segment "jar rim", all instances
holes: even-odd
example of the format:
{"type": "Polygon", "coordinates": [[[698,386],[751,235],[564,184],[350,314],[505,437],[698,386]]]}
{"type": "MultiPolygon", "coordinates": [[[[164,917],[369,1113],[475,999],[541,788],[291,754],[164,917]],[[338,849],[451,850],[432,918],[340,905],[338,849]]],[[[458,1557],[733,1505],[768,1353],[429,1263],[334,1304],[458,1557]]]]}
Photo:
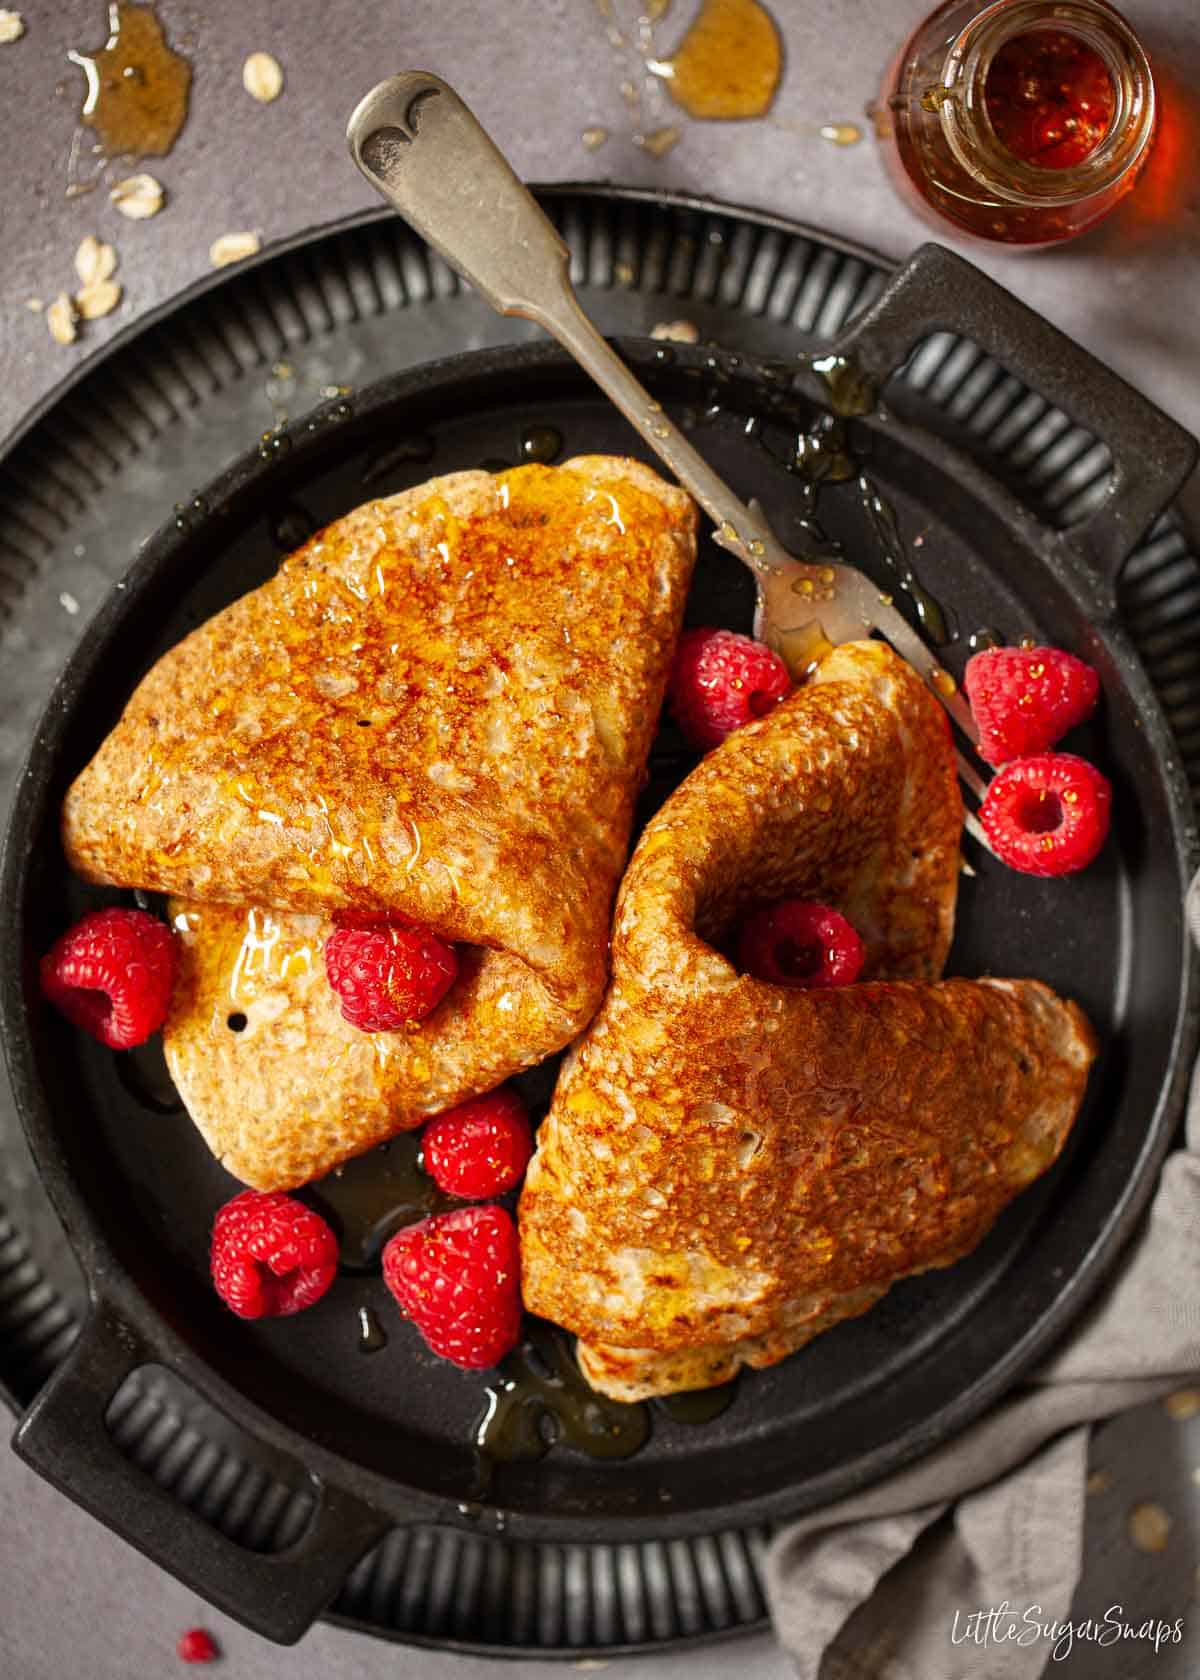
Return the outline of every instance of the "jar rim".
{"type": "Polygon", "coordinates": [[[1045,208],[1078,204],[1103,191],[1145,156],[1156,122],[1156,95],[1151,67],[1142,45],[1122,15],[1105,0],[1063,0],[1048,7],[1045,0],[994,0],[963,28],[948,48],[941,75],[942,96],[937,113],[947,145],[959,164],[1002,203],[1028,204],[1032,201],[1045,208]],[[1019,36],[1048,30],[1074,35],[1101,57],[1113,86],[1116,103],[1109,127],[1097,145],[1078,164],[1049,169],[1023,160],[1004,146],[994,131],[985,97],[986,82],[995,56],[1004,44],[1019,36]]]}

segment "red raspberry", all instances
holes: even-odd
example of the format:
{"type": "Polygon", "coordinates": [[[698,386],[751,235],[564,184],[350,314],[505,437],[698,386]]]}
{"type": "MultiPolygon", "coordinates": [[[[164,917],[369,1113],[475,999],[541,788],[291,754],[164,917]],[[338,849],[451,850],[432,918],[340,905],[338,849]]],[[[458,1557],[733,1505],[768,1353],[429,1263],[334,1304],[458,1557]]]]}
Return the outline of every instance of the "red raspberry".
{"type": "Polygon", "coordinates": [[[1071,754],[1045,754],[1012,762],[999,771],[989,785],[979,813],[988,841],[999,859],[1016,870],[1040,876],[1057,876],[1082,870],[1099,852],[1110,828],[1111,790],[1110,782],[1090,763],[1071,754]]]}
{"type": "Polygon", "coordinates": [[[733,730],[769,712],[791,691],[792,683],[783,659],[759,641],[724,629],[699,628],[684,632],[678,644],[669,685],[670,706],[688,742],[704,752],[716,746],[733,730]]]}
{"type": "Polygon", "coordinates": [[[845,986],[856,980],[866,958],[863,943],[853,926],[836,910],[809,900],[789,899],[752,913],[744,922],[738,940],[738,966],[757,979],[784,986],[807,988],[845,986]]]}
{"type": "Polygon", "coordinates": [[[398,1231],[383,1249],[383,1278],[405,1315],[411,1318],[433,1352],[466,1370],[492,1367],[516,1345],[520,1330],[519,1251],[516,1225],[504,1207],[490,1205],[460,1209],[431,1217],[398,1231]]]}
{"type": "Polygon", "coordinates": [[[454,949],[427,930],[402,918],[350,913],[339,917],[324,946],[325,966],[330,985],[338,995],[343,1017],[364,1032],[394,1031],[427,1018],[457,978],[457,959],[454,949]]]}
{"type": "Polygon", "coordinates": [[[137,909],[110,908],[88,913],[54,944],[39,965],[42,993],[68,1018],[111,1049],[128,1049],[141,1044],[162,1026],[168,1012],[176,966],[176,947],[172,931],[156,917],[137,909]]]}
{"type": "Polygon", "coordinates": [[[1049,647],[1026,649],[995,648],[975,654],[967,663],[963,683],[980,735],[979,752],[988,763],[997,766],[1020,757],[1044,753],[1093,712],[1099,698],[1099,678],[1093,669],[1071,654],[1049,647]]]}
{"type": "Polygon", "coordinates": [[[461,1104],[435,1118],[425,1129],[422,1142],[424,1166],[440,1189],[452,1195],[477,1200],[500,1194],[520,1183],[532,1151],[532,1133],[524,1102],[514,1087],[504,1086],[478,1099],[461,1104]]]}
{"type": "Polygon", "coordinates": [[[249,1319],[292,1314],[313,1305],[329,1289],[337,1270],[338,1240],[326,1221],[306,1205],[280,1192],[263,1193],[247,1189],[219,1209],[212,1228],[211,1273],[218,1295],[238,1316],[249,1319]]]}
{"type": "Polygon", "coordinates": [[[181,1635],[177,1644],[177,1655],[184,1663],[209,1663],[219,1659],[220,1651],[211,1634],[201,1628],[192,1628],[181,1635]]]}

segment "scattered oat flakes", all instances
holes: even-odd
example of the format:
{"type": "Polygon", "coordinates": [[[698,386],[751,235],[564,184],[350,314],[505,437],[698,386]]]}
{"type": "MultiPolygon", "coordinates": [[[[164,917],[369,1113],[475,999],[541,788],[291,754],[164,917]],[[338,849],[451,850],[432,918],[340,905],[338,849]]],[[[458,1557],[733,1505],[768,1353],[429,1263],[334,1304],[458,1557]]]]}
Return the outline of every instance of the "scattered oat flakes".
{"type": "Polygon", "coordinates": [[[117,267],[117,257],[113,245],[101,242],[93,235],[88,235],[81,242],[75,254],[74,265],[81,284],[85,289],[109,279],[117,267]]]}
{"type": "Polygon", "coordinates": [[[22,15],[18,12],[6,9],[0,9],[0,44],[9,44],[21,38],[25,31],[25,25],[22,15]]]}
{"type": "Polygon", "coordinates": [[[59,596],[59,603],[67,613],[72,616],[77,615],[79,611],[79,603],[76,597],[68,591],[62,591],[59,596]]]}
{"type": "Polygon", "coordinates": [[[110,190],[110,200],[123,215],[130,219],[146,219],[160,212],[164,201],[164,190],[160,182],[149,173],[139,173],[117,182],[110,190]]]}
{"type": "Polygon", "coordinates": [[[1128,1529],[1130,1539],[1135,1547],[1147,1553],[1161,1553],[1166,1550],[1172,1523],[1169,1513],[1157,1502],[1145,1502],[1133,1508],[1129,1516],[1128,1529]]]}
{"type": "Polygon", "coordinates": [[[698,327],[688,320],[680,320],[658,323],[651,329],[651,339],[688,344],[699,343],[700,333],[698,327]]]}
{"type": "Polygon", "coordinates": [[[583,130],[580,137],[583,145],[589,150],[597,149],[606,142],[609,137],[609,132],[607,128],[599,126],[594,126],[583,130]]]}
{"type": "Polygon", "coordinates": [[[44,301],[38,297],[31,297],[26,300],[26,308],[32,312],[36,313],[40,313],[45,309],[44,301]]]}
{"type": "Polygon", "coordinates": [[[1200,1415],[1200,1389],[1185,1389],[1174,1392],[1165,1398],[1164,1408],[1168,1416],[1175,1421],[1184,1421],[1200,1415]]]}
{"type": "Polygon", "coordinates": [[[1111,1487],[1112,1479],[1111,1473],[1102,1469],[1097,1469],[1089,1474],[1086,1484],[1086,1491],[1088,1495],[1096,1495],[1103,1494],[1111,1487]]]}
{"type": "Polygon", "coordinates": [[[53,339],[61,345],[68,345],[76,340],[76,311],[71,299],[66,293],[60,293],[45,311],[48,328],[53,339]]]}
{"type": "Polygon", "coordinates": [[[256,100],[263,103],[273,102],[283,90],[284,78],[282,67],[272,55],[262,50],[250,55],[244,63],[242,77],[244,89],[256,100]]]}
{"type": "Polygon", "coordinates": [[[253,232],[247,231],[227,234],[219,237],[210,247],[209,255],[211,264],[216,268],[238,262],[258,252],[262,246],[259,236],[253,232]]]}
{"type": "Polygon", "coordinates": [[[77,293],[74,301],[80,317],[86,320],[99,318],[111,312],[119,303],[122,293],[120,284],[105,278],[86,286],[77,293]]]}

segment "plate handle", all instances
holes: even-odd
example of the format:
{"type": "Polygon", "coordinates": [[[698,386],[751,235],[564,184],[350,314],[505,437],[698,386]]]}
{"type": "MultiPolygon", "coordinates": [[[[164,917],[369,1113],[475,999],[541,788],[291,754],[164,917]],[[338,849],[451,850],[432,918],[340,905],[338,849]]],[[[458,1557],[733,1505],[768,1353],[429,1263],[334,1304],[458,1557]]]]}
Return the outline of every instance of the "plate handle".
{"type": "Polygon", "coordinates": [[[922,341],[938,329],[962,335],[979,345],[1002,366],[1108,445],[1114,465],[1104,500],[1079,523],[1053,536],[1107,586],[1110,601],[1124,561],[1156,517],[1173,501],[1197,461],[1197,440],[1124,380],[971,263],[932,242],[921,246],[894,276],[876,301],[851,323],[831,348],[831,353],[851,357],[878,389],[922,341]]]}
{"type": "Polygon", "coordinates": [[[53,1485],[215,1606],[269,1639],[289,1645],[299,1639],[342,1587],[351,1568],[393,1524],[392,1519],[310,1473],[315,1501],[308,1527],[294,1544],[276,1553],[253,1552],[231,1540],[164,1489],[120,1451],[106,1427],[106,1413],[123,1380],[138,1367],[158,1357],[138,1333],[101,1300],[93,1304],[74,1347],[21,1420],[12,1443],[20,1457],[53,1485]]]}

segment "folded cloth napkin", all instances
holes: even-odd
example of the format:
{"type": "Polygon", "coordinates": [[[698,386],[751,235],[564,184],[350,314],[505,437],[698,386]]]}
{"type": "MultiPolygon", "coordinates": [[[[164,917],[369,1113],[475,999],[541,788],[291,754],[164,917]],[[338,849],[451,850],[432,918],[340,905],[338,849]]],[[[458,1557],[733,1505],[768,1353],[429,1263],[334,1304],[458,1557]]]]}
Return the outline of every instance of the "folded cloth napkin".
{"type": "MultiPolygon", "coordinates": [[[[1066,1622],[1080,1572],[1089,1425],[1197,1380],[1200,1362],[1200,1066],[1192,1081],[1184,1147],[1168,1157],[1152,1206],[1121,1267],[1063,1345],[1004,1403],[948,1445],[879,1485],[793,1523],[774,1538],[766,1557],[766,1588],[776,1630],[803,1680],[1034,1680],[1050,1661],[1051,1639],[952,1642],[950,1631],[976,1608],[1010,1605],[1019,1617],[1036,1605],[1038,1623],[1066,1622]]],[[[1200,943],[1200,874],[1188,894],[1188,923],[1200,943]]]]}

